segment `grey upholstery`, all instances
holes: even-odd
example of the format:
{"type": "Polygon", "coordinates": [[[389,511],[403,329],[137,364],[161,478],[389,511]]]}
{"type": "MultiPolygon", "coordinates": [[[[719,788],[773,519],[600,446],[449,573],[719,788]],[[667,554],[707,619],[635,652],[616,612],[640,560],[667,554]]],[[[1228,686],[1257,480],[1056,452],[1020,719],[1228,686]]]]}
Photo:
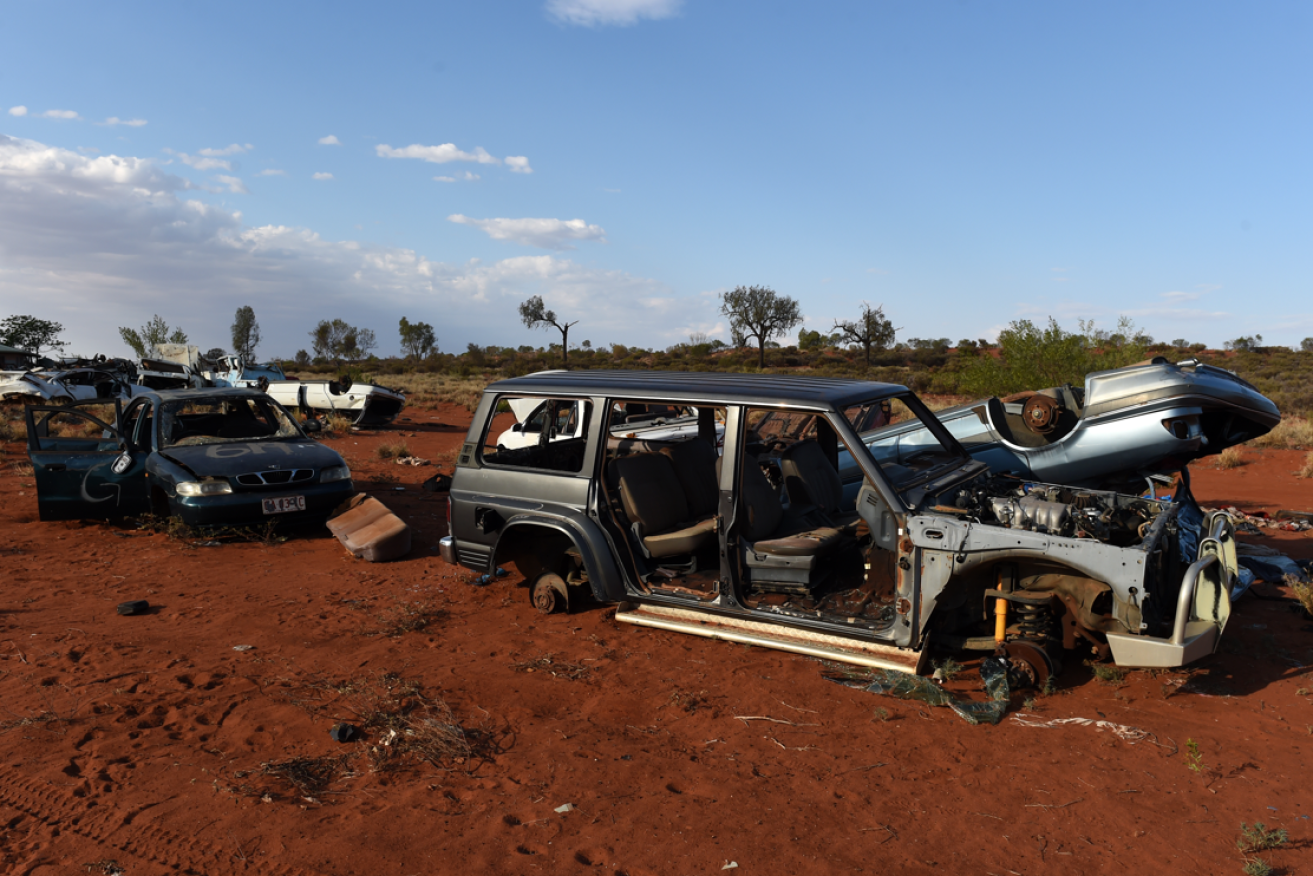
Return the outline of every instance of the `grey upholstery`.
{"type": "Polygon", "coordinates": [[[609,465],[609,476],[613,485],[618,489],[625,513],[649,556],[660,558],[692,553],[715,541],[715,517],[698,520],[691,512],[682,486],[670,459],[661,453],[640,453],[613,459],[609,465]]]}
{"type": "Polygon", "coordinates": [[[713,446],[700,438],[666,446],[661,450],[671,461],[685,494],[691,517],[698,518],[717,513],[719,502],[719,488],[717,470],[717,454],[713,446]]]}
{"type": "Polygon", "coordinates": [[[859,517],[855,509],[842,509],[843,497],[843,486],[837,471],[816,441],[805,440],[790,446],[781,453],[780,464],[786,488],[792,502],[796,504],[811,505],[818,509],[829,523],[842,530],[849,531],[855,528],[859,517]]]}

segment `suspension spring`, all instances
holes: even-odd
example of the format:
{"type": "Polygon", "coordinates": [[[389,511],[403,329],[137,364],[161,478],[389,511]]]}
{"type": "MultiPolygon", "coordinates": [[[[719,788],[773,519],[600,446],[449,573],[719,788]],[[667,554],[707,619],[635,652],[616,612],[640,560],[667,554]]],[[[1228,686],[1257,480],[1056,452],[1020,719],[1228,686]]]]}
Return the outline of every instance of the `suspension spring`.
{"type": "Polygon", "coordinates": [[[1040,642],[1046,642],[1055,639],[1056,619],[1049,605],[1018,601],[1014,601],[1010,607],[1014,617],[1014,624],[1019,638],[1040,642]]]}

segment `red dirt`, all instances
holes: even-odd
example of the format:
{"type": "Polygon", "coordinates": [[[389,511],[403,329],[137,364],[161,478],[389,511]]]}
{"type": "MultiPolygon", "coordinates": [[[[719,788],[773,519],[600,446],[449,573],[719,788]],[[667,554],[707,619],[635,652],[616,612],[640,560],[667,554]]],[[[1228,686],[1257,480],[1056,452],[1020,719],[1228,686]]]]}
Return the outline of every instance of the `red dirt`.
{"type": "MultiPolygon", "coordinates": [[[[40,523],[21,444],[7,444],[0,477],[0,870],[29,875],[97,873],[231,873],[339,874],[624,872],[628,874],[713,873],[736,861],[740,873],[929,872],[966,873],[1240,873],[1244,861],[1235,848],[1241,821],[1288,829],[1291,842],[1261,856],[1279,868],[1309,861],[1313,800],[1303,755],[1313,749],[1313,627],[1291,611],[1285,588],[1264,584],[1237,603],[1220,653],[1183,672],[1129,672],[1120,684],[1102,683],[1073,655],[1054,695],[1037,698],[1036,719],[1084,717],[1133,726],[1153,735],[1135,745],[1092,727],[969,726],[950,712],[842,687],[824,679],[818,662],[785,654],[616,624],[603,606],[551,618],[536,614],[515,572],[484,587],[436,557],[436,541],[445,531],[444,500],[417,487],[435,468],[405,468],[374,459],[376,445],[399,438],[447,471],[469,420],[463,409],[410,410],[411,423],[329,441],[351,462],[359,484],[413,523],[416,547],[403,561],[373,566],[353,559],[327,534],[310,533],[270,547],[253,542],[201,548],[120,525],[40,523]],[[327,732],[339,719],[359,723],[360,692],[337,692],[347,680],[379,685],[386,672],[419,682],[425,695],[444,699],[472,739],[467,759],[370,768],[382,734],[340,745],[327,732]],[[324,788],[305,793],[261,768],[292,757],[353,757],[324,788]],[[385,634],[392,621],[439,610],[423,630],[385,634]],[[148,616],[119,617],[114,605],[142,597],[156,607],[148,616]],[[1187,739],[1197,746],[1196,771],[1188,763],[1187,739]]],[[[1302,452],[1249,451],[1250,463],[1229,472],[1198,466],[1195,492],[1205,504],[1313,510],[1313,484],[1293,478],[1302,452]]],[[[1280,533],[1263,540],[1296,557],[1313,557],[1310,534],[1280,533]]],[[[973,661],[952,688],[980,700],[973,661]]]]}

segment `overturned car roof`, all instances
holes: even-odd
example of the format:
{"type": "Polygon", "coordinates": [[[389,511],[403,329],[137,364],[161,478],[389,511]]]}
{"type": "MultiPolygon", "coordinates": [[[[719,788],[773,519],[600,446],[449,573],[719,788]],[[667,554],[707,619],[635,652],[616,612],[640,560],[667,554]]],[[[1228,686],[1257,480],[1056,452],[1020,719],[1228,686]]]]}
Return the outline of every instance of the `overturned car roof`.
{"type": "Polygon", "coordinates": [[[557,370],[540,372],[495,382],[486,389],[497,392],[524,392],[543,395],[562,394],[622,396],[637,399],[748,403],[770,401],[817,408],[838,407],[854,402],[906,392],[904,386],[855,379],[707,372],[636,371],[584,371],[570,372],[557,370]]]}

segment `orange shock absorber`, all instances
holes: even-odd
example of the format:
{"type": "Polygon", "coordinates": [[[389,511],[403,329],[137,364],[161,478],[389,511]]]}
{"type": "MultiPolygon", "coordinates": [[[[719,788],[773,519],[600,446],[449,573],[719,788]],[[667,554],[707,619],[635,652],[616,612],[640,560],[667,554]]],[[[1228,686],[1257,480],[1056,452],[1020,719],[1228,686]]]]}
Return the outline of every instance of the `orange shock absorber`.
{"type": "Polygon", "coordinates": [[[1007,623],[1007,608],[1008,604],[1006,599],[998,598],[995,605],[995,617],[996,621],[995,632],[995,641],[1000,645],[1004,643],[1007,623]]]}

